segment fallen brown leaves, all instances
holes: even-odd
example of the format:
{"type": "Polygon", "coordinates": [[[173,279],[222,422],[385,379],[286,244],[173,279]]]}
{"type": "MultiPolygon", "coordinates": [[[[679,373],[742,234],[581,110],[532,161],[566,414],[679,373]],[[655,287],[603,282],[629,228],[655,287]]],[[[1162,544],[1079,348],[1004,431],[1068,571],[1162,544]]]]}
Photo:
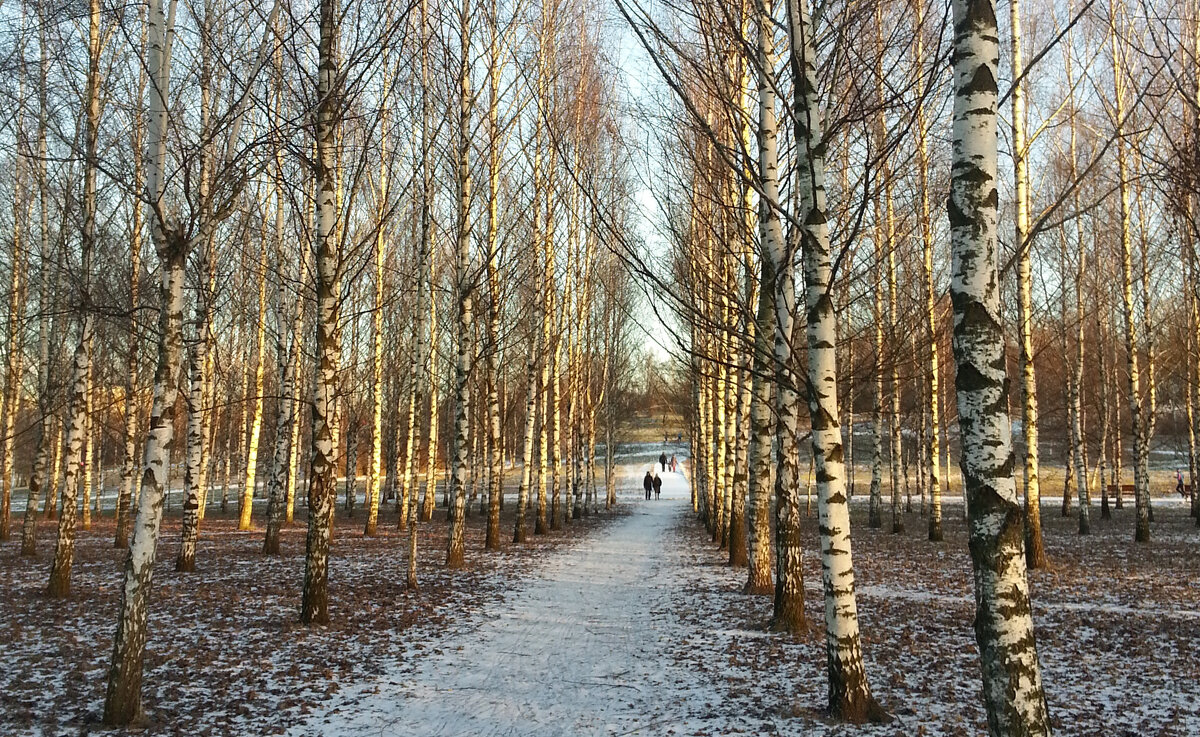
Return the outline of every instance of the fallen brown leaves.
{"type": "MultiPolygon", "coordinates": [[[[868,529],[865,509],[856,501],[853,512],[854,559],[865,665],[874,693],[898,721],[883,727],[834,724],[822,716],[826,692],[822,597],[815,517],[805,518],[805,577],[812,634],[800,639],[764,632],[772,598],[741,595],[745,572],[728,568],[698,523],[679,530],[698,579],[691,591],[677,594],[673,613],[697,633],[672,649],[676,665],[698,673],[722,696],[723,734],[842,735],[977,735],[985,733],[977,650],[972,627],[974,605],[971,570],[960,506],[945,507],[945,543],[927,543],[923,517],[909,513],[904,534],[868,529]]],[[[1074,516],[1065,518],[1047,505],[1042,513],[1049,569],[1030,573],[1037,641],[1055,734],[1098,737],[1200,734],[1200,660],[1194,653],[1200,631],[1200,567],[1196,566],[1200,534],[1182,505],[1158,503],[1150,544],[1134,543],[1132,504],[1105,522],[1094,509],[1091,537],[1079,537],[1074,516]]]]}
{"type": "MultiPolygon", "coordinates": [[[[350,520],[339,506],[330,564],[331,625],[311,628],[297,622],[304,564],[305,521],[302,508],[297,509],[297,524],[282,531],[280,557],[262,555],[262,529],[238,533],[236,512],[210,514],[201,526],[196,573],[180,574],[171,569],[179,540],[178,517],[167,517],[158,550],[143,689],[146,718],[138,732],[171,735],[278,734],[338,690],[339,683],[376,674],[425,646],[419,641],[450,625],[488,599],[502,598],[506,587],[533,568],[539,555],[603,524],[604,515],[571,524],[566,530],[494,553],[483,551],[484,518],[477,513],[467,519],[468,568],[454,572],[443,568],[448,529],[443,510],[419,527],[419,591],[405,590],[408,531],[398,532],[390,505],[384,505],[377,538],[362,536],[363,510],[350,520]]],[[[0,548],[0,734],[75,734],[98,729],[116,619],[124,551],[113,549],[113,521],[106,517],[78,537],[71,598],[58,602],[43,595],[56,533],[52,523],[39,524],[38,559],[19,558],[19,539],[0,548]]],[[[502,522],[509,537],[515,504],[509,503],[502,522]]]]}

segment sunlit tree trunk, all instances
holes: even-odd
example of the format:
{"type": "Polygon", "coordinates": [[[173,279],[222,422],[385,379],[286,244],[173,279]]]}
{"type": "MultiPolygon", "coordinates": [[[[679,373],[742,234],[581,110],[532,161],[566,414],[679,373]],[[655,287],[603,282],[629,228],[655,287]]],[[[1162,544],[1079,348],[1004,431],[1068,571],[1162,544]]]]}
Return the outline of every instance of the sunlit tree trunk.
{"type": "Polygon", "coordinates": [[[263,406],[265,356],[267,250],[264,246],[261,250],[257,273],[258,281],[258,316],[254,350],[254,380],[250,400],[247,451],[242,503],[238,530],[250,530],[253,502],[257,475],[259,441],[261,433],[263,406]]]}
{"type": "Polygon", "coordinates": [[[760,196],[759,233],[763,253],[772,255],[760,258],[760,286],[758,294],[753,350],[751,400],[749,409],[751,425],[748,454],[749,482],[748,498],[749,514],[748,574],[743,593],[769,594],[774,589],[771,578],[770,495],[772,441],[775,429],[772,414],[771,376],[774,356],[772,344],[775,339],[775,307],[774,303],[777,255],[783,252],[783,236],[779,208],[778,129],[774,75],[776,67],[773,20],[767,12],[760,11],[758,22],[757,73],[759,108],[757,133],[759,175],[763,191],[760,196]]]}
{"type": "MultiPolygon", "coordinates": [[[[922,241],[922,285],[926,316],[924,336],[928,358],[926,383],[928,424],[922,423],[925,434],[929,498],[928,539],[935,542],[942,541],[941,474],[939,439],[941,419],[939,412],[940,387],[937,308],[933,266],[934,236],[930,213],[928,131],[924,99],[922,93],[917,101],[916,120],[917,148],[917,168],[920,228],[922,241]]],[[[924,0],[915,0],[915,29],[914,64],[919,74],[925,74],[924,35],[924,0]]],[[[922,497],[922,510],[924,513],[924,497],[922,497]]]]}
{"type": "MultiPolygon", "coordinates": [[[[824,138],[821,126],[812,25],[803,0],[789,0],[787,7],[795,101],[794,124],[797,155],[796,183],[798,188],[807,316],[808,375],[807,381],[812,437],[812,453],[817,467],[820,541],[825,609],[825,636],[828,671],[828,705],[831,715],[851,722],[883,720],[886,716],[871,694],[863,665],[854,588],[854,575],[851,552],[849,507],[845,492],[842,440],[837,398],[836,315],[832,299],[832,260],[825,189],[824,138]]],[[[784,294],[776,299],[780,326],[787,319],[784,313],[790,306],[784,294]]]]}
{"type": "Polygon", "coordinates": [[[1113,48],[1114,112],[1117,127],[1116,140],[1120,205],[1120,241],[1122,304],[1124,323],[1131,430],[1134,441],[1134,477],[1136,518],[1135,541],[1148,543],[1150,536],[1148,503],[1147,424],[1142,412],[1139,363],[1139,344],[1138,327],[1134,316],[1131,229],[1131,188],[1124,125],[1126,111],[1124,97],[1123,45],[1113,19],[1112,40],[1113,48]]]}
{"type": "Polygon", "coordinates": [[[467,435],[470,419],[468,388],[471,367],[473,300],[470,251],[471,239],[470,211],[472,179],[470,170],[472,91],[470,64],[470,0],[463,0],[459,18],[460,50],[458,130],[458,149],[456,173],[458,207],[455,270],[455,295],[457,303],[457,354],[455,370],[455,398],[454,439],[451,456],[451,484],[452,504],[446,566],[453,568],[464,567],[465,543],[466,491],[464,486],[467,469],[468,441],[467,435]]]}
{"type": "Polygon", "coordinates": [[[950,291],[954,312],[954,353],[957,366],[956,385],[962,446],[961,467],[969,514],[969,544],[972,558],[976,604],[975,633],[980,652],[989,734],[993,737],[1051,734],[1037,657],[1026,575],[1023,517],[1015,486],[1004,360],[1004,335],[999,313],[1000,290],[997,269],[997,105],[998,37],[994,0],[953,0],[953,145],[951,190],[948,205],[953,260],[950,291]]]}
{"type": "Polygon", "coordinates": [[[300,620],[308,625],[328,623],[328,555],[331,530],[330,517],[335,495],[336,455],[334,432],[339,344],[337,327],[340,292],[338,273],[339,249],[336,239],[338,214],[335,193],[337,177],[335,144],[340,114],[340,101],[336,95],[337,65],[336,53],[339,10],[337,0],[321,0],[319,6],[319,30],[317,88],[315,185],[316,207],[316,231],[314,235],[317,358],[311,400],[311,462],[308,483],[308,524],[303,595],[300,620]]]}
{"type": "MultiPolygon", "coordinates": [[[[385,66],[383,73],[380,119],[380,163],[377,188],[375,248],[373,254],[374,280],[372,326],[371,447],[368,464],[365,494],[366,518],[363,535],[370,537],[376,534],[379,514],[381,478],[383,474],[383,413],[385,386],[384,381],[384,321],[387,247],[390,235],[389,227],[390,213],[389,147],[390,97],[393,91],[390,67],[385,66]]],[[[416,384],[420,363],[412,372],[410,380],[416,384]]],[[[418,280],[423,279],[424,272],[418,272],[418,280]]]]}
{"type": "Polygon", "coordinates": [[[89,471],[83,465],[83,449],[87,438],[86,425],[89,406],[94,316],[91,305],[90,286],[93,254],[95,249],[97,154],[100,102],[99,98],[100,70],[100,0],[89,0],[89,63],[85,96],[85,153],[83,207],[83,220],[81,234],[81,261],[83,273],[79,302],[81,328],[73,362],[70,399],[68,409],[64,486],[55,555],[47,594],[53,598],[65,598],[69,593],[75,540],[77,511],[77,487],[80,483],[79,473],[82,467],[85,477],[89,471]]]}
{"type": "Polygon", "coordinates": [[[440,391],[437,348],[438,344],[437,332],[438,326],[437,319],[438,299],[433,290],[436,288],[435,259],[430,258],[430,283],[431,295],[430,304],[429,343],[430,347],[427,371],[429,386],[429,400],[430,404],[428,432],[426,440],[427,458],[427,478],[422,501],[422,518],[427,521],[432,519],[436,501],[438,458],[439,447],[438,442],[439,427],[440,391]]]}
{"type": "Polygon", "coordinates": [[[1019,81],[1013,87],[1011,101],[1016,216],[1014,237],[1017,250],[1018,320],[1022,382],[1022,432],[1024,441],[1025,537],[1027,564],[1029,568],[1043,568],[1047,565],[1041,530],[1039,481],[1037,389],[1033,353],[1033,338],[1031,246],[1029,228],[1029,187],[1026,157],[1028,153],[1025,130],[1024,71],[1021,43],[1020,0],[1011,0],[1010,5],[1012,75],[1019,81]]]}
{"type": "Polygon", "coordinates": [[[27,190],[22,176],[26,165],[20,152],[24,112],[24,86],[22,80],[15,126],[17,131],[18,146],[13,175],[13,218],[11,230],[9,314],[6,336],[8,343],[4,390],[0,403],[0,491],[0,540],[8,540],[10,536],[11,503],[14,459],[13,452],[21,401],[21,379],[24,344],[22,333],[24,317],[27,270],[24,227],[28,209],[26,202],[27,190]]]}

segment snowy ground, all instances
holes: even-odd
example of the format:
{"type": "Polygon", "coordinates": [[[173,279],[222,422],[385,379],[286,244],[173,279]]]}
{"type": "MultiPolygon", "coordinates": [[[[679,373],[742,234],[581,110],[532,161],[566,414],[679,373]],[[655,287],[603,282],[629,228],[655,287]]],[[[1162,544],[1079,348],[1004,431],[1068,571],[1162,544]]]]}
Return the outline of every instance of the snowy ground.
{"type": "MultiPolygon", "coordinates": [[[[397,532],[391,503],[383,505],[377,538],[362,537],[363,512],[348,520],[339,506],[330,564],[331,625],[309,629],[297,623],[305,537],[303,507],[297,510],[297,524],[282,531],[282,556],[272,559],[261,555],[263,529],[239,533],[234,509],[223,518],[212,509],[202,525],[195,574],[178,574],[171,569],[179,542],[179,517],[166,519],[155,574],[143,695],[147,719],[129,734],[226,736],[279,734],[347,685],[374,677],[396,658],[412,659],[428,646],[436,649],[443,633],[490,602],[504,601],[507,591],[537,571],[537,561],[577,538],[594,534],[625,513],[607,514],[572,523],[569,531],[534,538],[525,546],[507,545],[501,553],[483,551],[483,520],[477,513],[467,519],[467,570],[449,571],[443,565],[448,527],[442,510],[420,528],[419,591],[404,590],[408,532],[397,532]]],[[[44,597],[54,542],[54,521],[39,524],[39,558],[19,558],[19,533],[0,549],[0,737],[35,735],[124,734],[100,728],[99,722],[115,624],[124,552],[113,549],[111,518],[106,516],[79,533],[70,599],[61,602],[44,597]]],[[[511,534],[515,507],[511,495],[502,519],[507,542],[511,534]]]]}
{"type": "MultiPolygon", "coordinates": [[[[661,446],[625,449],[620,470],[621,513],[496,554],[483,553],[479,517],[471,519],[468,571],[448,572],[441,567],[445,519],[423,527],[422,591],[402,591],[403,549],[389,522],[381,539],[364,539],[348,521],[334,538],[333,626],[307,629],[295,624],[304,530],[285,532],[283,558],[266,560],[258,552],[262,533],[236,533],[233,520],[211,520],[201,540],[202,575],[191,578],[168,571],[178,535],[165,538],[156,583],[146,683],[149,734],[287,734],[293,737],[403,735],[982,735],[969,562],[959,507],[946,508],[946,544],[926,543],[922,516],[909,513],[905,535],[867,528],[861,496],[854,504],[854,545],[866,665],[871,687],[896,720],[888,725],[852,726],[828,722],[821,712],[825,691],[815,519],[804,519],[811,636],[796,638],[764,632],[771,599],[740,594],[745,569],[731,569],[694,518],[684,475],[666,473],[662,500],[643,501],[639,481],[661,446]]],[[[1200,576],[1195,557],[1200,535],[1181,504],[1157,504],[1153,543],[1133,544],[1131,507],[1107,523],[1096,514],[1091,538],[1077,537],[1074,520],[1043,509],[1051,568],[1031,575],[1039,647],[1055,734],[1111,737],[1200,734],[1200,576]]],[[[110,527],[82,535],[75,596],[64,604],[41,597],[52,541],[46,528],[38,563],[19,560],[13,542],[0,549],[0,664],[0,735],[90,733],[96,726],[111,641],[120,555],[110,547],[110,527]]]]}
{"type": "MultiPolygon", "coordinates": [[[[410,659],[396,661],[382,676],[341,691],[320,716],[290,730],[291,735],[424,735],[561,735],[672,734],[690,720],[695,703],[688,674],[669,659],[670,648],[690,633],[671,610],[671,597],[682,583],[674,549],[668,549],[690,494],[682,475],[667,472],[661,500],[636,502],[632,514],[552,555],[529,583],[501,602],[492,602],[459,623],[454,633],[410,659]]],[[[627,465],[623,489],[639,486],[644,465],[627,465]]]]}

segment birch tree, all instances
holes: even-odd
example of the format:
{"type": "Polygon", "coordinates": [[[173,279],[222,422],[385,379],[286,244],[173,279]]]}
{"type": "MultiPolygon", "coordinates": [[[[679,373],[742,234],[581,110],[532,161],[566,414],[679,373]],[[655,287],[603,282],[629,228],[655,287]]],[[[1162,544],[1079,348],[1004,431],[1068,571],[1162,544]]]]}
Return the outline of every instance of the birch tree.
{"type": "Polygon", "coordinates": [[[963,452],[960,460],[967,503],[976,608],[975,631],[981,657],[983,688],[990,736],[1051,734],[1037,656],[1026,576],[1023,519],[1012,475],[1013,457],[1003,356],[1004,341],[1000,318],[997,276],[997,106],[998,37],[994,0],[954,0],[952,159],[951,191],[948,206],[953,262],[950,288],[954,315],[953,350],[957,366],[956,389],[963,452]]]}

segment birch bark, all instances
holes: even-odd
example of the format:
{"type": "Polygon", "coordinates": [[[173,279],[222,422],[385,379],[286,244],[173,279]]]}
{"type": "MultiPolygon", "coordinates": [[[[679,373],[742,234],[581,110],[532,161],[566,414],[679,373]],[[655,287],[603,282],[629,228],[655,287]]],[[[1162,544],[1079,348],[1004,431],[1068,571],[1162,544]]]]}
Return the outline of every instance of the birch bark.
{"type": "Polygon", "coordinates": [[[969,516],[969,543],[973,565],[976,606],[975,631],[980,653],[990,736],[1051,734],[1037,657],[1025,565],[1023,517],[1012,474],[1013,461],[1004,366],[1004,337],[1000,319],[997,265],[997,76],[999,49],[994,0],[953,0],[953,146],[951,192],[948,205],[952,250],[951,298],[954,312],[954,353],[957,366],[956,387],[963,449],[961,465],[969,516]]]}

